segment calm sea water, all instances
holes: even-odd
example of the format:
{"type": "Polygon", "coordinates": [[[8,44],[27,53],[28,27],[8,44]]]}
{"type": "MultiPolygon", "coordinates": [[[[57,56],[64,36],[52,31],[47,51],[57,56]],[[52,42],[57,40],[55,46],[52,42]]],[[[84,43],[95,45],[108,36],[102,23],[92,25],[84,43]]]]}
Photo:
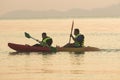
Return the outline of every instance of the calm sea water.
{"type": "Polygon", "coordinates": [[[120,19],[118,18],[99,18],[91,19],[84,18],[86,19],[74,19],[74,28],[79,28],[81,32],[81,33],[85,35],[85,46],[90,46],[97,47],[104,50],[100,51],[92,52],[79,53],[69,52],[59,52],[51,54],[46,54],[41,52],[37,53],[21,54],[14,54],[16,55],[10,54],[15,52],[15,51],[11,49],[6,45],[10,42],[12,42],[22,44],[28,44],[32,45],[38,42],[34,41],[35,40],[25,38],[24,33],[24,32],[28,32],[33,37],[41,40],[41,33],[43,32],[47,32],[49,36],[51,36],[52,37],[54,41],[53,46],[60,45],[58,46],[62,46],[67,43],[68,43],[69,39],[69,36],[72,23],[72,19],[52,19],[22,20],[0,20],[0,45],[1,43],[0,50],[0,80],[119,80],[120,78],[120,42],[119,44],[120,38],[120,19]]]}

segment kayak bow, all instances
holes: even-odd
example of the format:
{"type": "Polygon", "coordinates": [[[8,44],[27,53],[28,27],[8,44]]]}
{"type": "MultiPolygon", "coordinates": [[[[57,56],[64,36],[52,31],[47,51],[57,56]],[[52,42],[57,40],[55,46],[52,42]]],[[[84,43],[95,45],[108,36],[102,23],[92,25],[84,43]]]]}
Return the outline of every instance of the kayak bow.
{"type": "Polygon", "coordinates": [[[38,47],[34,46],[24,45],[12,43],[8,43],[8,46],[12,49],[18,52],[50,52],[50,49],[46,47],[39,47],[41,46],[38,47]]]}

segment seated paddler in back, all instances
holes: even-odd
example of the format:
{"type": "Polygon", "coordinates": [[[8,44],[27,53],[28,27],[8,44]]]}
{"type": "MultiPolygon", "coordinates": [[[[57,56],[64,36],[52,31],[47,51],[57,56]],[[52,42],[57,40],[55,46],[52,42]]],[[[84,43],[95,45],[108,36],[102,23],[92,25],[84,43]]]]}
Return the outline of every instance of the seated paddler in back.
{"type": "Polygon", "coordinates": [[[64,46],[62,47],[72,47],[77,48],[84,47],[84,35],[80,33],[79,29],[74,29],[74,36],[71,34],[70,33],[70,37],[73,39],[74,43],[70,43],[70,42],[64,46]]]}
{"type": "Polygon", "coordinates": [[[37,40],[35,40],[39,42],[39,44],[32,45],[34,46],[38,46],[47,47],[51,47],[53,42],[52,38],[48,36],[47,35],[44,31],[42,34],[42,41],[37,40]]]}

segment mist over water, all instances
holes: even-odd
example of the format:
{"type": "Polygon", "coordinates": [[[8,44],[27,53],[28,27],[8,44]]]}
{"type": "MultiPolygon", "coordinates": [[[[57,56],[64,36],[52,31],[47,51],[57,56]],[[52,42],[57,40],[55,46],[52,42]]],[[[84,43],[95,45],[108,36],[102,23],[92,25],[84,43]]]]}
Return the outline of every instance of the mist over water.
{"type": "Polygon", "coordinates": [[[116,80],[120,79],[119,75],[120,73],[120,69],[119,71],[120,65],[120,47],[119,49],[120,43],[119,44],[120,38],[120,19],[112,18],[97,18],[91,19],[93,18],[86,19],[88,18],[84,18],[82,19],[74,19],[74,28],[79,28],[81,32],[81,33],[85,35],[85,46],[91,46],[96,47],[102,49],[102,51],[88,52],[81,53],[69,52],[63,52],[51,53],[51,54],[39,52],[37,53],[31,52],[33,53],[22,53],[16,54],[14,50],[11,49],[6,45],[10,42],[22,44],[27,44],[32,45],[38,42],[34,41],[35,40],[25,38],[24,33],[24,32],[28,32],[33,37],[41,40],[41,33],[43,32],[47,32],[49,36],[51,36],[52,37],[54,41],[53,46],[60,45],[58,46],[62,46],[67,43],[68,43],[69,39],[70,30],[72,25],[72,19],[52,19],[22,20],[0,20],[0,45],[1,43],[0,50],[0,79],[3,80],[36,80],[40,79],[47,80],[116,80]]]}

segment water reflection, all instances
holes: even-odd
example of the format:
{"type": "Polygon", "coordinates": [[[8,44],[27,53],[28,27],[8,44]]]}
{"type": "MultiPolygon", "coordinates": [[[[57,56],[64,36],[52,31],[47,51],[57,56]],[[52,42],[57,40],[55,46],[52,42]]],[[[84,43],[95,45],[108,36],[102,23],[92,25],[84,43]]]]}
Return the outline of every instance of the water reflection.
{"type": "Polygon", "coordinates": [[[55,54],[54,52],[9,52],[9,55],[25,55],[36,54],[40,54],[44,55],[55,54]]]}
{"type": "Polygon", "coordinates": [[[51,79],[52,80],[56,79],[59,80],[80,80],[95,80],[99,78],[99,77],[104,78],[106,78],[101,80],[107,80],[105,79],[113,80],[118,78],[119,80],[119,57],[120,55],[116,54],[106,54],[99,52],[62,52],[54,53],[50,54],[46,53],[37,53],[33,52],[29,53],[11,53],[16,55],[17,56],[12,55],[14,56],[11,55],[5,59],[6,60],[0,62],[2,70],[1,75],[2,73],[5,79],[6,74],[9,75],[14,76],[13,79],[16,78],[15,80],[19,79],[20,76],[22,80],[23,79],[29,78],[29,80],[36,80],[40,79],[47,80],[51,79]],[[89,76],[90,75],[95,76],[94,79],[89,76]],[[108,78],[110,77],[107,76],[111,76],[114,78],[110,79],[108,78]],[[112,60],[114,63],[111,64],[112,60]],[[118,77],[115,79],[116,75],[118,77]],[[111,66],[112,64],[112,68],[111,66]],[[8,66],[5,66],[6,65],[8,66]]]}
{"type": "Polygon", "coordinates": [[[9,55],[24,55],[22,54],[30,55],[30,53],[28,52],[9,52],[9,55]]]}
{"type": "Polygon", "coordinates": [[[75,52],[70,55],[72,64],[79,65],[83,62],[84,58],[84,56],[85,52],[75,52]]]}
{"type": "Polygon", "coordinates": [[[84,65],[84,56],[85,52],[74,52],[71,54],[70,55],[71,64],[69,65],[73,65],[71,70],[70,71],[71,74],[83,74],[84,72],[83,68],[82,67],[83,63],[84,65]]]}

